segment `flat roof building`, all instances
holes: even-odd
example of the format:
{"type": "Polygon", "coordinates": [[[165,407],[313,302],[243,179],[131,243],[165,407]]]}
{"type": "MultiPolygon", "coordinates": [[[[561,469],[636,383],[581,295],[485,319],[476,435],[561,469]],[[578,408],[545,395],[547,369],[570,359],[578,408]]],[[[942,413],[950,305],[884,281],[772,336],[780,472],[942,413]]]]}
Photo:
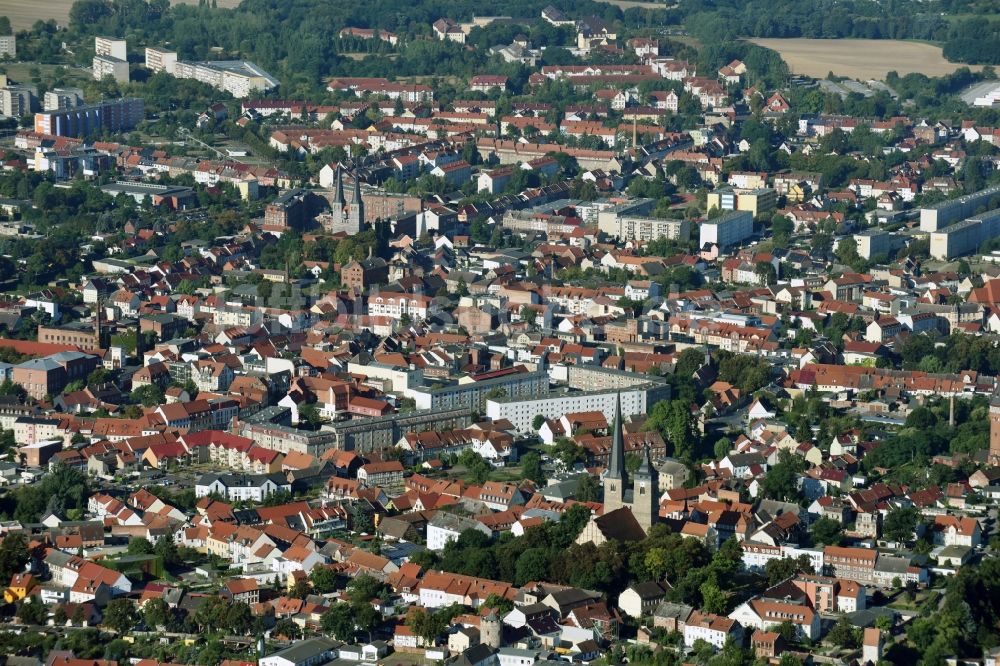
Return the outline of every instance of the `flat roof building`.
{"type": "Polygon", "coordinates": [[[129,65],[127,61],[113,56],[105,56],[95,55],[92,62],[92,75],[95,80],[101,80],[108,76],[112,77],[117,83],[126,83],[130,81],[129,69],[129,65]]]}
{"type": "Polygon", "coordinates": [[[717,245],[724,250],[738,244],[751,237],[753,233],[753,215],[748,211],[733,210],[711,220],[707,220],[701,224],[699,239],[699,247],[703,248],[707,245],[717,245]]]}
{"type": "Polygon", "coordinates": [[[145,62],[146,68],[153,72],[164,72],[173,75],[175,71],[175,67],[178,59],[175,51],[153,47],[147,47],[145,50],[145,62]]]}
{"type": "Polygon", "coordinates": [[[144,119],[144,103],[142,99],[134,98],[123,98],[56,111],[47,111],[36,113],[34,127],[36,133],[81,138],[105,131],[113,133],[132,129],[144,119]]]}

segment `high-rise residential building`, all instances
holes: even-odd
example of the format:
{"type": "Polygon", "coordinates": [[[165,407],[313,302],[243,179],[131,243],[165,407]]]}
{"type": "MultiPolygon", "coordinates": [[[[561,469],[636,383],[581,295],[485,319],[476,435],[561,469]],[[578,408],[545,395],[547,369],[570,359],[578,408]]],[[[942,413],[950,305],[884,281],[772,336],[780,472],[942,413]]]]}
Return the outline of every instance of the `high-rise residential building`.
{"type": "Polygon", "coordinates": [[[113,56],[99,55],[95,55],[92,64],[93,79],[100,80],[107,76],[111,76],[117,83],[126,83],[130,80],[129,69],[129,65],[127,61],[113,56]]]}
{"type": "Polygon", "coordinates": [[[0,89],[0,115],[11,117],[19,118],[30,113],[35,106],[35,102],[34,91],[29,87],[18,85],[7,85],[0,89]]]}
{"type": "Polygon", "coordinates": [[[145,50],[145,62],[147,69],[153,72],[165,72],[172,75],[175,73],[175,68],[177,61],[177,54],[176,52],[154,47],[147,47],[145,50]]]}
{"type": "Polygon", "coordinates": [[[12,59],[16,57],[16,37],[13,35],[0,35],[0,57],[4,56],[8,56],[12,59]]]}
{"type": "Polygon", "coordinates": [[[83,91],[78,88],[73,88],[65,87],[63,88],[55,88],[45,93],[43,100],[43,110],[48,111],[57,111],[75,108],[83,103],[83,91]]]}
{"type": "Polygon", "coordinates": [[[703,248],[708,244],[717,245],[721,250],[725,250],[748,239],[753,233],[753,216],[749,211],[733,210],[722,214],[718,217],[702,223],[700,229],[699,247],[703,248]]]}
{"type": "Polygon", "coordinates": [[[100,103],[81,106],[71,109],[35,113],[35,129],[37,133],[61,136],[84,137],[104,131],[111,132],[125,131],[134,128],[144,117],[144,101],[136,98],[124,98],[115,100],[106,100],[100,103]]]}
{"type": "Polygon", "coordinates": [[[108,56],[127,61],[127,40],[104,37],[95,37],[95,56],[108,56]]]}

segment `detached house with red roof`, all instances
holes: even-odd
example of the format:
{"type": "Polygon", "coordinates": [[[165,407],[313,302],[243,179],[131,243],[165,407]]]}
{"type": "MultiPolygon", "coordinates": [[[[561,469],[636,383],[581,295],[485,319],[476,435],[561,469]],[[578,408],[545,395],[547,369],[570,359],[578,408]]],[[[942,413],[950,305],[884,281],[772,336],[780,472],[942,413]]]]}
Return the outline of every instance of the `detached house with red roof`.
{"type": "Polygon", "coordinates": [[[743,627],[767,630],[781,625],[786,621],[791,622],[798,635],[811,640],[819,637],[821,628],[820,617],[805,601],[781,599],[756,598],[745,602],[730,614],[729,618],[736,621],[743,627]]]}
{"type": "Polygon", "coordinates": [[[935,544],[946,546],[955,546],[976,547],[981,544],[982,532],[979,522],[975,519],[970,517],[962,517],[947,515],[935,516],[934,522],[931,527],[935,544]]]}

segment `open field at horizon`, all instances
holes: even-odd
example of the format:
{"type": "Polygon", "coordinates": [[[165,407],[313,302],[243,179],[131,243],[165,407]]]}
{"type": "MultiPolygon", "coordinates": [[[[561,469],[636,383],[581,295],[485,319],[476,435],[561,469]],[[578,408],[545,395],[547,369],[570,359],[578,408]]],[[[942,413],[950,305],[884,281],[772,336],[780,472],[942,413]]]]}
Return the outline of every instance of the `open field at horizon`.
{"type": "MultiPolygon", "coordinates": [[[[932,76],[942,76],[968,65],[949,62],[943,57],[941,48],[930,44],[915,41],[850,39],[833,40],[800,38],[780,39],[750,39],[754,43],[779,53],[794,73],[823,78],[831,71],[836,75],[860,79],[884,79],[887,73],[894,70],[901,75],[917,72],[932,76]]],[[[978,70],[979,66],[968,66],[978,70]]]]}
{"type": "MultiPolygon", "coordinates": [[[[8,16],[15,31],[28,29],[38,20],[45,20],[54,19],[61,25],[67,25],[70,10],[74,0],[0,0],[0,15],[8,16]]],[[[241,0],[216,0],[219,7],[230,8],[239,5],[241,0]]],[[[197,0],[171,0],[171,5],[182,4],[197,4],[197,0]]]]}
{"type": "Polygon", "coordinates": [[[651,2],[640,0],[596,0],[606,4],[611,4],[616,6],[623,10],[634,8],[657,9],[665,9],[665,4],[661,2],[651,2]]]}

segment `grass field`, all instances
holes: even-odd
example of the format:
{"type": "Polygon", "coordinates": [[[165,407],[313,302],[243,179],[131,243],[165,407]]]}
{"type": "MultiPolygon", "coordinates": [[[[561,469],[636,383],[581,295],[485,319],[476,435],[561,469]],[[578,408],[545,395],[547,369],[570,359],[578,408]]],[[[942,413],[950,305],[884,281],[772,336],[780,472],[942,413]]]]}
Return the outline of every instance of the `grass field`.
{"type": "Polygon", "coordinates": [[[795,38],[791,39],[753,39],[754,43],[778,52],[787,63],[793,72],[819,78],[825,77],[831,70],[835,75],[861,79],[883,79],[888,72],[894,70],[901,75],[916,72],[932,76],[946,75],[966,65],[945,60],[939,47],[924,43],[910,41],[849,39],[833,40],[795,38]]]}
{"type": "Polygon", "coordinates": [[[651,2],[640,0],[596,0],[600,2],[614,5],[623,10],[632,8],[659,9],[664,9],[665,7],[664,2],[651,2]]]}
{"type": "MultiPolygon", "coordinates": [[[[51,77],[57,65],[29,63],[16,63],[8,63],[3,66],[6,73],[12,80],[26,83],[31,81],[31,70],[37,68],[43,77],[51,77]]],[[[68,85],[81,85],[85,82],[91,79],[90,71],[68,66],[63,66],[66,71],[65,80],[68,85]]]]}
{"type": "MultiPolygon", "coordinates": [[[[0,0],[0,15],[5,15],[10,19],[12,26],[15,30],[29,29],[35,21],[54,19],[62,26],[68,23],[69,12],[74,0],[0,0]]],[[[218,0],[218,7],[236,7],[241,0],[218,0]]],[[[171,5],[182,4],[197,4],[197,0],[171,0],[171,5]]]]}

